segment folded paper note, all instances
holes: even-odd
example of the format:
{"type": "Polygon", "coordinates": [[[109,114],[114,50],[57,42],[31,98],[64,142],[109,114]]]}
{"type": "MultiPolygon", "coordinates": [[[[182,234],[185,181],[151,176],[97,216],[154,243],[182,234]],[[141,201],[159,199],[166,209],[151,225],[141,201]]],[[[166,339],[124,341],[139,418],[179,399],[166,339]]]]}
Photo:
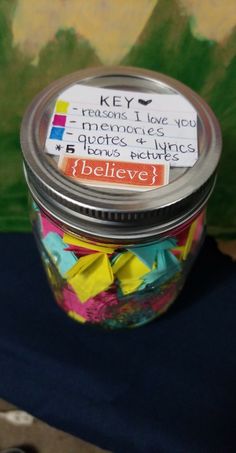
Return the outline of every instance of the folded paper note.
{"type": "Polygon", "coordinates": [[[54,232],[49,232],[42,240],[42,241],[49,255],[63,277],[65,276],[66,272],[76,264],[77,259],[73,252],[65,251],[65,249],[67,246],[62,239],[58,234],[54,232]]]}
{"type": "Polygon", "coordinates": [[[144,289],[148,285],[154,284],[155,283],[160,285],[166,282],[172,278],[176,273],[180,271],[181,267],[180,261],[170,252],[166,250],[167,251],[159,251],[157,259],[157,265],[156,269],[155,269],[143,276],[143,283],[139,289],[144,289]]]}
{"type": "Polygon", "coordinates": [[[119,282],[120,289],[124,295],[129,294],[137,290],[144,289],[147,285],[151,284],[155,281],[166,281],[172,277],[174,273],[180,270],[180,262],[169,249],[175,247],[176,243],[176,239],[168,239],[148,245],[135,247],[130,247],[127,252],[119,254],[113,261],[112,269],[119,282]]]}
{"type": "Polygon", "coordinates": [[[134,254],[141,260],[151,269],[152,269],[153,265],[156,261],[158,252],[162,250],[166,250],[171,249],[176,246],[176,240],[174,239],[167,239],[165,240],[156,242],[149,245],[140,246],[136,247],[131,247],[127,249],[134,254]]]}
{"type": "Polygon", "coordinates": [[[114,279],[110,262],[107,255],[103,253],[97,253],[81,257],[75,265],[75,266],[68,271],[66,275],[68,282],[74,290],[81,302],[86,302],[90,298],[95,296],[101,292],[109,288],[109,286],[113,283],[114,279]]]}
{"type": "Polygon", "coordinates": [[[41,214],[41,224],[43,236],[45,236],[51,232],[57,233],[59,236],[63,236],[63,231],[53,223],[43,214],[41,214]]]}
{"type": "Polygon", "coordinates": [[[192,247],[193,242],[197,233],[198,219],[196,219],[191,225],[188,231],[186,240],[184,244],[174,248],[172,252],[178,255],[180,259],[185,261],[187,259],[192,247]]]}
{"type": "Polygon", "coordinates": [[[189,231],[187,240],[185,245],[184,248],[183,257],[182,255],[183,260],[186,260],[191,249],[195,233],[197,225],[197,220],[195,220],[191,225],[189,231]]]}
{"type": "Polygon", "coordinates": [[[86,303],[82,303],[74,292],[68,288],[66,286],[63,290],[64,302],[64,306],[69,312],[73,312],[80,316],[86,320],[88,318],[87,313],[87,309],[88,309],[95,304],[93,299],[88,300],[86,303]]]}
{"type": "Polygon", "coordinates": [[[145,274],[150,271],[150,267],[146,264],[130,251],[119,254],[113,263],[112,268],[114,274],[118,281],[123,294],[128,294],[134,292],[142,283],[141,277],[145,274]]]}
{"type": "Polygon", "coordinates": [[[63,237],[64,242],[71,245],[87,248],[87,249],[105,253],[112,254],[117,247],[117,245],[97,244],[92,243],[84,241],[72,235],[65,233],[63,237]]]}
{"type": "Polygon", "coordinates": [[[86,319],[82,317],[82,316],[77,313],[72,311],[69,311],[67,312],[70,317],[75,320],[80,322],[81,323],[85,323],[86,321],[86,319]]]}

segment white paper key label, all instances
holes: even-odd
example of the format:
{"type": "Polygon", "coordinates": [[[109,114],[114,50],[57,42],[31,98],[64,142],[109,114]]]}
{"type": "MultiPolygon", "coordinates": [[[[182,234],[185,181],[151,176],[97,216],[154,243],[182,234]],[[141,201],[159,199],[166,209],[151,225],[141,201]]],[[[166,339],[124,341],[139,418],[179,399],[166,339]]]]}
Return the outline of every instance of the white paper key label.
{"type": "MultiPolygon", "coordinates": [[[[192,167],[198,159],[197,132],[197,114],[193,107],[183,96],[176,94],[154,94],[90,87],[83,85],[76,84],[63,92],[57,100],[49,126],[45,147],[47,153],[60,156],[59,165],[63,169],[63,157],[71,157],[88,160],[93,159],[114,163],[142,164],[147,171],[146,166],[165,165],[168,174],[168,167],[192,167]]],[[[166,176],[161,184],[156,180],[156,186],[168,183],[166,176]]]]}

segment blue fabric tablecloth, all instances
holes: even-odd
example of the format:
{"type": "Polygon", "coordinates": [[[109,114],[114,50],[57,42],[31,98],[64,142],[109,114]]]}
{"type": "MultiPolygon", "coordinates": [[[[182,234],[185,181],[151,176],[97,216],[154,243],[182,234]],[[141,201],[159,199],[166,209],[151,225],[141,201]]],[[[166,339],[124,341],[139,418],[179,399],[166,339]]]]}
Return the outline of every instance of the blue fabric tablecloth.
{"type": "Polygon", "coordinates": [[[30,234],[1,234],[0,239],[1,260],[0,265],[1,287],[0,348],[0,396],[21,407],[50,424],[117,453],[227,453],[236,451],[236,267],[228,257],[219,253],[213,240],[208,238],[198,258],[182,294],[166,315],[157,321],[138,329],[128,331],[108,332],[79,325],[65,315],[55,304],[47,283],[33,238],[30,234]]]}

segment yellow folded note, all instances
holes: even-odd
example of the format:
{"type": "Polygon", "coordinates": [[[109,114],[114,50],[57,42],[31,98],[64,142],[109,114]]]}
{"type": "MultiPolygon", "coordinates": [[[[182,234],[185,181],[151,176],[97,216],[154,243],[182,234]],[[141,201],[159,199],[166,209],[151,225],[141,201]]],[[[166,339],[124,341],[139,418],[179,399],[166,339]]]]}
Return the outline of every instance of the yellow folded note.
{"type": "Polygon", "coordinates": [[[68,314],[71,318],[76,320],[77,321],[81,323],[85,323],[86,321],[86,319],[82,317],[82,316],[77,313],[73,311],[69,311],[68,314]]]}
{"type": "Polygon", "coordinates": [[[112,267],[113,272],[115,276],[119,281],[120,287],[123,293],[124,294],[128,294],[134,292],[142,283],[142,277],[150,271],[150,268],[134,254],[130,252],[125,252],[119,256],[115,261],[112,267]]]}
{"type": "Polygon", "coordinates": [[[192,224],[189,230],[188,236],[185,244],[184,247],[183,254],[182,252],[181,258],[184,260],[186,260],[191,249],[195,233],[195,232],[197,225],[197,220],[195,220],[192,224]]]}
{"type": "Polygon", "coordinates": [[[106,253],[111,254],[115,251],[114,250],[118,248],[118,246],[116,245],[99,244],[95,244],[88,242],[82,240],[72,235],[65,233],[63,237],[63,241],[68,244],[77,246],[89,249],[90,250],[106,253]]]}
{"type": "Polygon", "coordinates": [[[107,255],[103,253],[97,253],[95,254],[87,255],[80,258],[76,264],[67,272],[66,277],[69,283],[72,287],[79,298],[80,302],[85,302],[92,297],[109,288],[109,286],[114,282],[114,278],[111,266],[107,255]]]}
{"type": "Polygon", "coordinates": [[[143,284],[143,280],[139,279],[132,279],[126,280],[124,279],[120,281],[120,288],[123,294],[126,295],[130,294],[134,292],[143,284]]]}

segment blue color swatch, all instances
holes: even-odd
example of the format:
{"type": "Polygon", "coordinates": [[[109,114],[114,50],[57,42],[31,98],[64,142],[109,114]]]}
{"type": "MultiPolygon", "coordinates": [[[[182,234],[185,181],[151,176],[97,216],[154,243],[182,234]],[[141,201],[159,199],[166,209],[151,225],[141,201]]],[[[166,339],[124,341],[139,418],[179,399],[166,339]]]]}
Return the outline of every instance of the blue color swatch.
{"type": "Polygon", "coordinates": [[[52,127],[50,134],[50,137],[48,138],[53,139],[62,140],[63,138],[63,136],[65,128],[59,127],[52,127]]]}

